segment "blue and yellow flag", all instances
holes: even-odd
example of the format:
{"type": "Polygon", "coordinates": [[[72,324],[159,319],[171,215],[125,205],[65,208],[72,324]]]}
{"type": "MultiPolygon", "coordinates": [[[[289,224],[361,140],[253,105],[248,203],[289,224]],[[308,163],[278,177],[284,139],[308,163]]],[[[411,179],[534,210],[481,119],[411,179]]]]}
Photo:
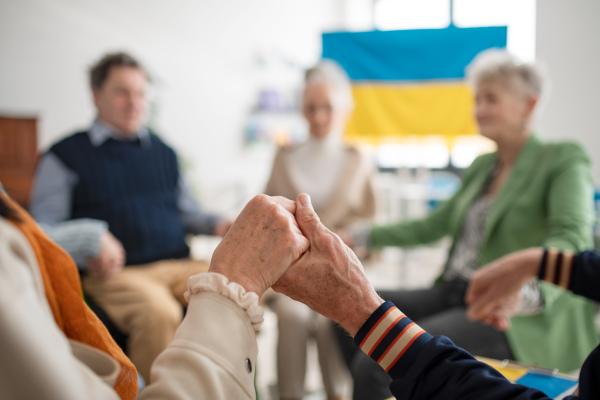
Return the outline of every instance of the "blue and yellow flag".
{"type": "Polygon", "coordinates": [[[441,135],[449,139],[459,136],[477,134],[477,128],[473,116],[473,97],[465,81],[465,68],[479,52],[491,48],[506,48],[507,27],[458,28],[453,26],[445,29],[424,29],[416,30],[326,33],[322,34],[323,48],[323,58],[335,60],[345,69],[352,81],[355,108],[347,126],[346,135],[347,139],[378,143],[408,136],[441,135]]]}

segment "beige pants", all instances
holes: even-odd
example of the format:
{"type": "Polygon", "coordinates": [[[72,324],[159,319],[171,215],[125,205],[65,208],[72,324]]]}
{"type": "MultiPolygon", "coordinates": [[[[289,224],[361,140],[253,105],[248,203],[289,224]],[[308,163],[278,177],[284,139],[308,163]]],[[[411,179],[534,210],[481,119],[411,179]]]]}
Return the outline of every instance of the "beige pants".
{"type": "Polygon", "coordinates": [[[278,384],[281,399],[299,399],[303,398],[308,340],[314,337],[318,350],[318,357],[324,385],[328,397],[340,397],[346,394],[351,379],[340,350],[330,320],[315,312],[305,305],[273,291],[269,291],[269,305],[278,316],[279,339],[277,351],[278,384]]]}
{"type": "Polygon", "coordinates": [[[129,335],[127,346],[130,359],[146,382],[150,382],[150,368],[153,361],[168,345],[172,340],[175,332],[182,319],[183,313],[182,304],[186,304],[183,294],[187,289],[187,277],[209,270],[206,262],[187,259],[180,260],[166,260],[138,266],[128,266],[110,280],[104,281],[87,276],[83,281],[84,290],[107,314],[118,328],[129,335]]]}

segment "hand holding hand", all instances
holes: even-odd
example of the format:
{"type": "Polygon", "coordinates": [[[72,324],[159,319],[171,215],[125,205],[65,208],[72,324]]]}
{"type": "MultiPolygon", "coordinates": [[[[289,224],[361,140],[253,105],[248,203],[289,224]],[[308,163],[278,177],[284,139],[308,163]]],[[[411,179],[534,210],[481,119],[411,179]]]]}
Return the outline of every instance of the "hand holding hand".
{"type": "Polygon", "coordinates": [[[104,280],[110,279],[123,269],[125,261],[125,251],[120,241],[113,236],[108,230],[102,236],[100,240],[100,255],[96,258],[88,258],[87,263],[87,268],[89,275],[104,280]]]}
{"type": "Polygon", "coordinates": [[[543,248],[529,248],[505,256],[474,272],[470,280],[465,299],[466,304],[468,305],[467,316],[470,320],[480,320],[491,324],[499,330],[506,330],[510,325],[509,318],[517,312],[520,304],[520,291],[523,286],[536,277],[543,254],[543,248]]]}
{"type": "Polygon", "coordinates": [[[522,295],[520,289],[518,292],[510,294],[496,304],[493,309],[489,311],[487,315],[481,318],[482,323],[493,326],[497,331],[505,331],[509,329],[511,324],[510,318],[518,312],[520,308],[522,295]]]}
{"type": "Polygon", "coordinates": [[[308,248],[310,244],[307,238],[303,236],[294,217],[296,210],[296,203],[282,197],[271,197],[264,195],[258,195],[250,201],[235,221],[213,254],[209,271],[219,273],[226,276],[230,281],[240,284],[248,291],[253,291],[260,296],[282,276],[290,265],[300,257],[308,248]]]}
{"type": "Polygon", "coordinates": [[[354,336],[367,319],[383,302],[365,276],[363,268],[357,257],[342,241],[339,237],[322,225],[310,202],[309,196],[301,193],[296,200],[296,219],[301,230],[310,242],[310,247],[287,271],[274,285],[273,289],[307,305],[315,311],[339,323],[354,336]]]}
{"type": "Polygon", "coordinates": [[[340,229],[342,230],[336,230],[335,233],[349,248],[354,249],[355,243],[354,244],[354,239],[350,232],[351,231],[340,229]]]}

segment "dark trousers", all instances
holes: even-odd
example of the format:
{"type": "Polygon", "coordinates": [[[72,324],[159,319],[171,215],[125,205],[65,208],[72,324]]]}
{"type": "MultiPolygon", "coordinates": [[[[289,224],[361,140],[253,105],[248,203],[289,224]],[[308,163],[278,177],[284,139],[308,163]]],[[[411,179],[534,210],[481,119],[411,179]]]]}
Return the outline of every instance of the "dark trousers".
{"type": "MultiPolygon", "coordinates": [[[[505,335],[489,326],[467,320],[464,299],[467,283],[460,280],[454,280],[427,289],[384,291],[379,292],[382,298],[391,301],[405,314],[433,336],[442,335],[449,337],[457,346],[461,347],[475,355],[499,359],[512,359],[513,356],[505,335]]],[[[354,400],[381,400],[393,397],[388,387],[392,380],[388,375],[378,364],[359,349],[345,331],[338,327],[336,330],[343,354],[354,379],[354,400]]]]}

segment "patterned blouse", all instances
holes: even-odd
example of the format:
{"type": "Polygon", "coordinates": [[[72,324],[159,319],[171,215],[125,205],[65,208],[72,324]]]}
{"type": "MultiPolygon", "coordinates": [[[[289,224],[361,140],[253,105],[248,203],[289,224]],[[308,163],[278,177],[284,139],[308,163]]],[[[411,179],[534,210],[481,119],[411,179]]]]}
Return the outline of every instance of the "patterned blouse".
{"type": "Polygon", "coordinates": [[[460,235],[457,240],[448,262],[448,268],[444,275],[444,280],[449,281],[457,278],[468,281],[471,275],[479,266],[479,257],[482,244],[483,234],[487,218],[495,200],[495,196],[489,195],[483,195],[476,200],[469,209],[460,235]]]}
{"type": "MultiPolygon", "coordinates": [[[[495,200],[495,196],[486,194],[490,185],[497,173],[498,167],[496,166],[492,172],[486,186],[482,192],[483,193],[472,205],[469,209],[460,235],[449,258],[448,267],[444,275],[444,280],[449,281],[455,279],[469,281],[472,274],[480,265],[479,259],[484,231],[486,222],[495,200]]],[[[540,313],[543,308],[543,299],[536,282],[531,282],[523,287],[521,291],[521,302],[518,315],[530,315],[540,313]]]]}

